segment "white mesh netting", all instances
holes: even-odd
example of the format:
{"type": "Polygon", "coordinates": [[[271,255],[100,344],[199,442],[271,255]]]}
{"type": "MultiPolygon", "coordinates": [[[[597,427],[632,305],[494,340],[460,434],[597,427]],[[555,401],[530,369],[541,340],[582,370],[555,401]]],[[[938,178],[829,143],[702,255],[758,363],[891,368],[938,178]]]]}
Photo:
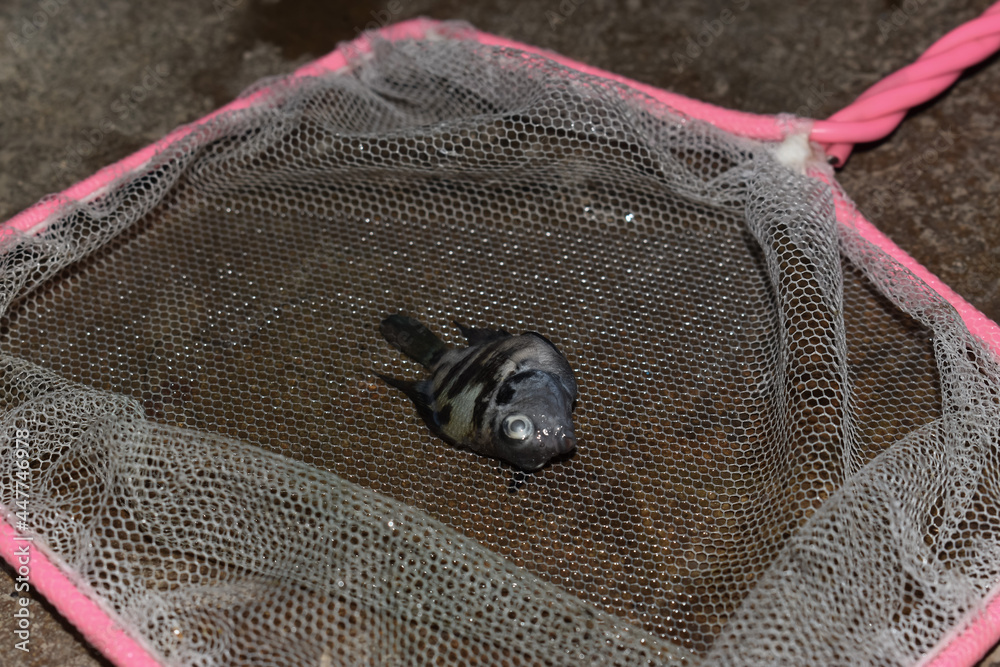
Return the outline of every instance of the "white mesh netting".
{"type": "Polygon", "coordinates": [[[1000,419],[997,362],[946,302],[833,215],[836,190],[778,165],[765,145],[722,134],[627,89],[516,51],[443,38],[380,44],[339,74],[272,84],[261,103],[207,123],[92,203],[70,203],[38,235],[9,237],[3,244],[0,337],[0,503],[11,508],[15,439],[29,443],[32,460],[32,532],[77,581],[169,664],[233,665],[426,664],[430,665],[729,664],[906,664],[929,652],[993,587],[1000,564],[997,435],[1000,419]],[[431,436],[409,402],[372,373],[419,377],[424,372],[381,340],[377,323],[395,310],[414,314],[456,346],[462,341],[450,321],[544,333],[567,355],[579,381],[576,454],[519,481],[509,466],[449,446],[431,436]]]}

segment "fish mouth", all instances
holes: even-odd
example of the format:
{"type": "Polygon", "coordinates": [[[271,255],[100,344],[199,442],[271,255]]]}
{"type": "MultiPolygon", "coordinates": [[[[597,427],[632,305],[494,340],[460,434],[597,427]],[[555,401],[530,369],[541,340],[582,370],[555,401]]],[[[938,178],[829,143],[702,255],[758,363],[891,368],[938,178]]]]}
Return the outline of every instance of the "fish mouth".
{"type": "Polygon", "coordinates": [[[567,453],[574,450],[576,447],[576,438],[572,433],[568,433],[556,438],[556,451],[559,455],[567,453]]]}
{"type": "Polygon", "coordinates": [[[545,433],[537,433],[531,445],[516,453],[510,458],[506,460],[526,472],[534,472],[544,467],[553,459],[567,454],[576,448],[577,442],[572,430],[564,430],[564,427],[558,427],[552,431],[545,433]]]}
{"type": "Polygon", "coordinates": [[[562,456],[576,449],[576,438],[571,433],[551,436],[541,443],[544,448],[533,451],[533,456],[523,458],[514,464],[526,472],[534,472],[544,467],[554,458],[562,456]]]}

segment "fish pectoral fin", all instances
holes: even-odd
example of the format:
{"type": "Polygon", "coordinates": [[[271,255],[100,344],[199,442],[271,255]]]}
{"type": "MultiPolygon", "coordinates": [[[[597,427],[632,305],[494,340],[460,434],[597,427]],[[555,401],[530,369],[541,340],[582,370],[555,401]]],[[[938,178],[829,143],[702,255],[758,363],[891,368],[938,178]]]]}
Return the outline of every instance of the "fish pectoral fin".
{"type": "Polygon", "coordinates": [[[435,418],[432,398],[427,390],[427,381],[414,381],[397,379],[374,371],[376,375],[390,386],[403,392],[413,403],[420,417],[436,434],[440,434],[440,428],[435,418]]]}
{"type": "Polygon", "coordinates": [[[487,328],[478,328],[468,327],[457,321],[452,321],[460,330],[471,346],[511,336],[511,334],[505,330],[501,329],[496,330],[487,328]]]}

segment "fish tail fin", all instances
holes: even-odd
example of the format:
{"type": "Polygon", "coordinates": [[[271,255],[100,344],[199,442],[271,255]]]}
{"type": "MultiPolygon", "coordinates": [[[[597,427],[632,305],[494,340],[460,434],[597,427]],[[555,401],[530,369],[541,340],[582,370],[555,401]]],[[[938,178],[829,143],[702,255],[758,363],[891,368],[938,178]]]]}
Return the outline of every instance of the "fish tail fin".
{"type": "Polygon", "coordinates": [[[398,313],[389,316],[382,320],[379,330],[388,342],[411,358],[427,368],[431,368],[448,349],[444,342],[424,325],[416,319],[398,313]]]}

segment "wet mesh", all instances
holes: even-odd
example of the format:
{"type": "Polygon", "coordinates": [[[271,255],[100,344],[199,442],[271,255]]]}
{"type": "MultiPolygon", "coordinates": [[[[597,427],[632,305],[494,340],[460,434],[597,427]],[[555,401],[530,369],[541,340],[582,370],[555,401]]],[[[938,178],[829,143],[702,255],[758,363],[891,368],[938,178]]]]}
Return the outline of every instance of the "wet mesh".
{"type": "Polygon", "coordinates": [[[766,145],[724,134],[616,84],[567,70],[542,58],[456,39],[382,43],[338,74],[273,85],[253,108],[214,119],[91,202],[69,203],[37,235],[8,238],[3,246],[0,334],[0,503],[13,508],[14,442],[31,448],[31,532],[76,581],[169,665],[903,664],[918,660],[974,610],[998,576],[998,369],[994,358],[940,297],[833,215],[836,190],[779,165],[766,145]],[[397,310],[420,318],[452,345],[464,344],[452,321],[542,333],[564,351],[578,378],[577,453],[523,478],[505,464],[451,447],[431,435],[407,399],[378,381],[375,371],[413,379],[426,373],[379,337],[378,321],[397,310]]]}

